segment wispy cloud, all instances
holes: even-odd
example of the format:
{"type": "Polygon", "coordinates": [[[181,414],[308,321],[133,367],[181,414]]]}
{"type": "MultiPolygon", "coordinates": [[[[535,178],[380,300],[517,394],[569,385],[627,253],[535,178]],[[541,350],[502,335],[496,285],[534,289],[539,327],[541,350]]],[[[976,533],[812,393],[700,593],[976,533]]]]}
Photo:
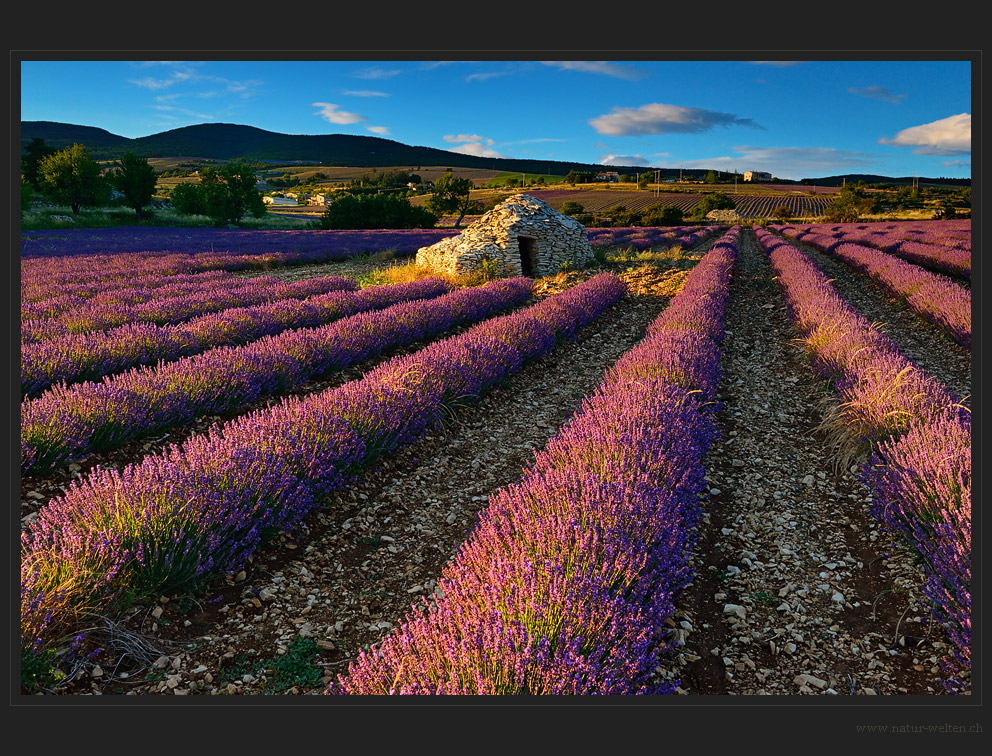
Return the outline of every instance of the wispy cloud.
{"type": "Polygon", "coordinates": [[[644,77],[646,72],[638,68],[605,61],[539,61],[544,65],[566,70],[584,72],[604,75],[627,80],[636,80],[644,77]]]}
{"type": "Polygon", "coordinates": [[[352,74],[356,78],[372,80],[378,80],[391,78],[402,73],[401,69],[387,69],[379,67],[373,67],[360,70],[352,74]]]}
{"type": "Polygon", "coordinates": [[[348,96],[367,97],[389,97],[390,95],[385,92],[369,90],[345,90],[341,93],[348,96]]]}
{"type": "Polygon", "coordinates": [[[854,87],[848,87],[848,92],[859,96],[871,99],[877,99],[894,104],[900,104],[906,96],[905,94],[894,95],[888,88],[874,85],[860,88],[854,87]]]}
{"type": "Polygon", "coordinates": [[[764,128],[753,121],[730,114],[702,109],[656,103],[652,103],[635,108],[614,107],[612,113],[596,117],[588,121],[598,133],[613,136],[679,133],[702,133],[719,126],[727,127],[737,125],[760,129],[764,128]]]}
{"type": "Polygon", "coordinates": [[[898,146],[913,147],[912,154],[937,156],[946,155],[969,154],[971,150],[971,113],[963,113],[902,130],[890,139],[880,138],[878,143],[898,146]]]}
{"type": "Polygon", "coordinates": [[[479,81],[483,81],[508,75],[514,73],[513,71],[506,70],[502,71],[483,72],[470,74],[464,77],[466,82],[479,81]]]}
{"type": "Polygon", "coordinates": [[[312,106],[318,108],[318,114],[327,121],[333,124],[352,124],[367,120],[368,118],[362,115],[345,111],[339,110],[339,106],[335,104],[319,102],[313,102],[312,106]]]}
{"type": "MultiPolygon", "coordinates": [[[[182,94],[202,97],[226,94],[248,97],[255,95],[263,82],[255,79],[235,80],[205,73],[198,70],[202,63],[178,61],[158,61],[153,64],[173,69],[164,77],[148,77],[129,79],[128,83],[153,91],[159,91],[173,88],[182,85],[209,85],[212,89],[200,91],[186,91],[182,94]]],[[[149,67],[143,64],[142,68],[149,67]]]]}
{"type": "Polygon", "coordinates": [[[388,127],[382,126],[367,126],[366,130],[376,134],[380,136],[386,136],[391,133],[388,127]]]}

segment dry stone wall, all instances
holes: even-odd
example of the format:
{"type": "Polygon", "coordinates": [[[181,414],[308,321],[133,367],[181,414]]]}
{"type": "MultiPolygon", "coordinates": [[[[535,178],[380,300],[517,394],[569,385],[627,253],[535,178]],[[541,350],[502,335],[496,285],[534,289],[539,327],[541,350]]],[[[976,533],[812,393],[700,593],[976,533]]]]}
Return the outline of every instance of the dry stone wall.
{"type": "Polygon", "coordinates": [[[493,267],[497,275],[505,277],[525,275],[536,277],[555,274],[567,263],[581,265],[594,258],[586,228],[573,218],[554,209],[544,201],[526,194],[516,194],[482,216],[458,235],[419,249],[416,256],[417,263],[438,272],[469,273],[483,270],[485,260],[493,267]]]}

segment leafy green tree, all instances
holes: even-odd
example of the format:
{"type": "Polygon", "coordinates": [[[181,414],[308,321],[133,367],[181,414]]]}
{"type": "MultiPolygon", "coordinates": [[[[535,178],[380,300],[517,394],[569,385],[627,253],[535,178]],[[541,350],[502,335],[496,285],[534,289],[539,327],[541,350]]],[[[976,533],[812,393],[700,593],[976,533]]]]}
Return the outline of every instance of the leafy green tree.
{"type": "Polygon", "coordinates": [[[772,212],[772,216],[777,219],[783,220],[790,220],[793,216],[792,210],[788,204],[783,203],[777,207],[772,212]]]}
{"type": "Polygon", "coordinates": [[[638,177],[637,184],[639,189],[647,189],[653,177],[651,173],[645,172],[638,177]]]}
{"type": "Polygon", "coordinates": [[[823,216],[825,220],[833,222],[857,222],[862,216],[878,212],[879,204],[876,199],[870,196],[863,186],[853,185],[845,185],[831,202],[825,207],[823,216]]]}
{"type": "Polygon", "coordinates": [[[704,179],[705,183],[714,184],[718,182],[718,178],[716,173],[712,170],[709,170],[706,174],[704,179]]]}
{"type": "Polygon", "coordinates": [[[206,197],[200,186],[189,182],[184,182],[174,186],[168,198],[176,212],[185,215],[207,215],[206,197]]]}
{"type": "Polygon", "coordinates": [[[471,207],[470,192],[472,185],[471,179],[455,177],[452,173],[445,173],[440,176],[435,183],[434,192],[427,200],[426,205],[429,211],[439,217],[446,214],[459,213],[454,227],[458,228],[466,212],[471,207]]]}
{"type": "Polygon", "coordinates": [[[691,211],[690,217],[694,220],[702,220],[711,211],[717,209],[731,209],[735,208],[734,202],[725,192],[719,191],[715,191],[704,195],[704,196],[691,211]]]}
{"type": "Polygon", "coordinates": [[[106,201],[109,197],[109,186],[101,173],[100,167],[91,157],[85,146],[76,143],[69,147],[43,158],[39,165],[39,183],[42,193],[55,203],[69,205],[74,215],[78,215],[83,206],[96,206],[106,201]]]}
{"type": "Polygon", "coordinates": [[[564,214],[574,216],[584,212],[584,206],[579,202],[572,200],[565,200],[560,207],[560,212],[564,214]]]}
{"type": "Polygon", "coordinates": [[[201,174],[200,190],[203,192],[207,215],[211,217],[217,225],[236,224],[248,213],[258,218],[265,214],[266,208],[261,194],[256,188],[256,178],[253,166],[241,159],[231,161],[220,167],[207,167],[201,174]]]}
{"type": "Polygon", "coordinates": [[[157,180],[155,172],[147,160],[129,152],[120,157],[120,166],[114,169],[109,173],[108,180],[115,189],[123,194],[127,204],[135,210],[138,219],[145,217],[144,208],[150,203],[156,187],[157,180]]]}
{"type": "Polygon", "coordinates": [[[21,180],[20,205],[21,216],[29,208],[34,198],[35,191],[31,184],[22,173],[21,180]]]}
{"type": "Polygon", "coordinates": [[[684,216],[683,212],[679,207],[672,205],[661,203],[656,203],[646,208],[642,220],[643,225],[648,226],[661,226],[682,225],[684,216]]]}
{"type": "Polygon", "coordinates": [[[21,170],[24,177],[35,191],[40,190],[39,175],[40,162],[46,157],[53,155],[57,152],[55,148],[45,144],[44,139],[40,137],[33,137],[25,147],[21,160],[21,170]]]}
{"type": "Polygon", "coordinates": [[[391,193],[367,194],[352,195],[343,193],[328,206],[317,226],[324,229],[372,229],[395,228],[433,228],[439,217],[427,208],[412,206],[407,198],[391,193]]]}

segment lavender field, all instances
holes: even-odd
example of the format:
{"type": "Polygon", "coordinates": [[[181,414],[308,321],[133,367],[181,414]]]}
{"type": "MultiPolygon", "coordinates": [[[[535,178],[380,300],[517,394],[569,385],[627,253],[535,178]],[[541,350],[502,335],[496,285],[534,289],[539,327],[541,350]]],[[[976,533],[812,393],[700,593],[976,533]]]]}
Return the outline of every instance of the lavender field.
{"type": "Polygon", "coordinates": [[[143,227],[25,232],[21,252],[21,690],[50,696],[297,695],[669,695],[950,696],[971,694],[971,222],[922,222],[588,229],[596,261],[552,276],[467,283],[429,274],[405,282],[371,284],[348,264],[384,252],[399,262],[454,231],[256,231],[143,227]]]}

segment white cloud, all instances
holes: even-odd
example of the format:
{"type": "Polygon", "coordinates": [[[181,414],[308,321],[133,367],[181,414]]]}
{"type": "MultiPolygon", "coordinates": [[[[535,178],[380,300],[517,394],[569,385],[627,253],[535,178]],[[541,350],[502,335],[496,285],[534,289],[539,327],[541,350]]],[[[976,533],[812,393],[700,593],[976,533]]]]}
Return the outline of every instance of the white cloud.
{"type": "Polygon", "coordinates": [[[732,114],[660,103],[651,103],[635,108],[614,107],[612,113],[599,116],[588,121],[598,133],[613,136],[677,133],[699,133],[711,130],[717,126],[741,125],[756,128],[763,128],[749,119],[740,118],[732,114]]]}
{"type": "Polygon", "coordinates": [[[904,129],[891,139],[881,138],[878,143],[897,146],[914,147],[913,154],[938,156],[947,155],[968,154],[971,150],[971,113],[963,113],[928,123],[904,129]]]}
{"type": "MultiPolygon", "coordinates": [[[[178,61],[161,61],[156,64],[169,67],[173,69],[167,77],[163,78],[148,77],[137,79],[128,79],[129,83],[153,91],[158,91],[170,88],[180,84],[196,85],[203,84],[214,86],[220,86],[223,92],[249,97],[254,95],[263,82],[256,80],[233,80],[200,72],[196,69],[203,64],[178,61]]],[[[215,96],[221,93],[213,89],[201,92],[190,92],[189,94],[202,97],[215,96]]]]}
{"type": "Polygon", "coordinates": [[[367,117],[358,114],[340,110],[338,105],[329,103],[315,102],[311,106],[318,108],[318,114],[327,121],[333,124],[351,124],[367,120],[367,117]]]}
{"type": "Polygon", "coordinates": [[[464,154],[484,157],[499,158],[505,157],[500,153],[491,149],[478,142],[470,142],[452,148],[448,151],[464,154]]]}
{"type": "Polygon", "coordinates": [[[603,157],[599,160],[599,165],[610,166],[651,166],[653,161],[641,155],[615,155],[611,154],[603,157]]]}
{"type": "Polygon", "coordinates": [[[641,70],[633,67],[621,65],[605,61],[539,61],[545,65],[561,69],[599,74],[627,80],[636,80],[641,78],[646,74],[641,70]]]}
{"type": "Polygon", "coordinates": [[[389,128],[384,126],[368,126],[365,130],[372,132],[381,136],[386,136],[390,134],[389,128]]]}
{"type": "Polygon", "coordinates": [[[384,92],[369,90],[346,90],[341,93],[344,95],[362,97],[389,97],[390,95],[384,92]]]}
{"type": "Polygon", "coordinates": [[[886,88],[874,85],[860,88],[852,87],[848,87],[848,92],[862,97],[873,99],[877,99],[894,104],[900,104],[902,100],[907,96],[903,94],[896,95],[886,88]]]}

